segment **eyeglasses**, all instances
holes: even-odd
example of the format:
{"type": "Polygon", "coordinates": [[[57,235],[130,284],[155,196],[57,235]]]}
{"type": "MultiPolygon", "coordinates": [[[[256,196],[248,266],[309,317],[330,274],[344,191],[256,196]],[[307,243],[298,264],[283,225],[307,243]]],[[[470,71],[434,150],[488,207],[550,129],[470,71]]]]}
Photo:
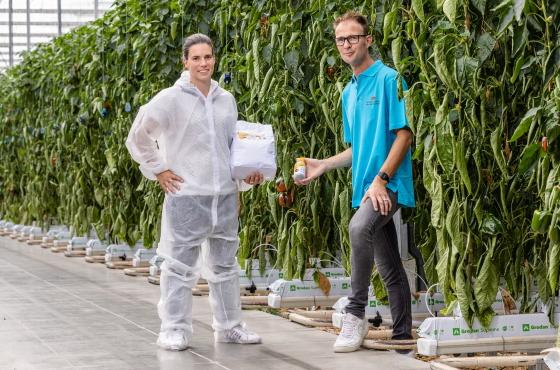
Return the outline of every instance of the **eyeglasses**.
{"type": "Polygon", "coordinates": [[[338,37],[334,38],[335,41],[337,46],[343,46],[347,39],[349,44],[356,44],[359,42],[359,38],[360,36],[365,37],[368,35],[351,35],[347,37],[338,37]]]}

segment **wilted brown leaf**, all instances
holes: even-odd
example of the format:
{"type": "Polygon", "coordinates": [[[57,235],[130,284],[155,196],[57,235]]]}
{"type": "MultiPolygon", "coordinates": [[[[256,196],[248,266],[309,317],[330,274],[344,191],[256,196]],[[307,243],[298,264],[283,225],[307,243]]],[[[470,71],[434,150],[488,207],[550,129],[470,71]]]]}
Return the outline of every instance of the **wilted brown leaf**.
{"type": "Polygon", "coordinates": [[[319,281],[319,286],[323,293],[328,297],[330,293],[331,285],[329,280],[322,272],[318,271],[319,281]]]}
{"type": "Polygon", "coordinates": [[[414,300],[418,300],[420,297],[420,293],[416,292],[418,293],[411,293],[411,295],[416,299],[414,300]]]}
{"type": "Polygon", "coordinates": [[[515,308],[515,303],[513,299],[509,293],[503,290],[500,290],[501,295],[504,303],[504,308],[507,314],[510,314],[511,309],[515,308]]]}
{"type": "Polygon", "coordinates": [[[510,149],[509,142],[506,138],[505,147],[503,150],[506,157],[506,161],[509,161],[510,157],[511,150],[510,149]]]}

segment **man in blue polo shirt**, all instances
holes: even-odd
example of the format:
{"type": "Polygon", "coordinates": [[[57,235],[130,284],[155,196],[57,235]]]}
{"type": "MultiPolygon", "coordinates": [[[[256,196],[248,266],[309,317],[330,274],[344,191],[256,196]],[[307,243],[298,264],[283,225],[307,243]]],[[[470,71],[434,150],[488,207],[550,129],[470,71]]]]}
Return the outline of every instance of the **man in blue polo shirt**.
{"type": "MultiPolygon", "coordinates": [[[[411,340],[411,296],[407,277],[400,257],[395,226],[392,217],[399,207],[415,207],[410,148],[413,138],[406,118],[404,100],[398,98],[398,87],[397,72],[383,64],[380,60],[374,61],[368,53],[373,38],[368,34],[367,18],[358,13],[349,11],[334,21],[335,41],[342,58],[353,70],[352,81],[345,87],[342,98],[344,140],[351,144],[351,148],[335,156],[322,160],[306,158],[308,176],[295,184],[306,185],[326,171],[337,168],[351,166],[353,190],[352,206],[358,208],[349,225],[350,239],[352,249],[351,264],[351,279],[352,293],[349,298],[341,332],[334,346],[334,352],[351,352],[359,348],[368,330],[368,324],[364,314],[374,261],[387,289],[393,323],[393,340],[411,340]]],[[[396,352],[413,357],[415,352],[408,350],[396,352]]],[[[404,79],[402,88],[407,89],[404,79]]]]}

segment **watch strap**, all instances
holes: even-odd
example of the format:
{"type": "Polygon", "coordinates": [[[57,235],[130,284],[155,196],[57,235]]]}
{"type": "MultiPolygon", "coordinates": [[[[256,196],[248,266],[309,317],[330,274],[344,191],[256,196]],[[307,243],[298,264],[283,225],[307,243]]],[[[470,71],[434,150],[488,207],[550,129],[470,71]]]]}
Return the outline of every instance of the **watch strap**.
{"type": "Polygon", "coordinates": [[[390,181],[390,177],[384,172],[379,172],[378,175],[381,179],[388,182],[390,181]]]}

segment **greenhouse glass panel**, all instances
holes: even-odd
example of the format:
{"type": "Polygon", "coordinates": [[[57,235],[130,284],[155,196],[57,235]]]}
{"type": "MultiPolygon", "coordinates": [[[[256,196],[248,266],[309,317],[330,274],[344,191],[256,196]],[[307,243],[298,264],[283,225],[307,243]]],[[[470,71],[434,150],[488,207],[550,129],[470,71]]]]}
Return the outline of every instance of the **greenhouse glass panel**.
{"type": "Polygon", "coordinates": [[[53,38],[68,32],[73,28],[83,25],[100,17],[111,8],[113,0],[0,0],[0,71],[4,70],[9,66],[13,66],[21,61],[21,52],[31,50],[36,44],[49,41],[53,38]]]}

